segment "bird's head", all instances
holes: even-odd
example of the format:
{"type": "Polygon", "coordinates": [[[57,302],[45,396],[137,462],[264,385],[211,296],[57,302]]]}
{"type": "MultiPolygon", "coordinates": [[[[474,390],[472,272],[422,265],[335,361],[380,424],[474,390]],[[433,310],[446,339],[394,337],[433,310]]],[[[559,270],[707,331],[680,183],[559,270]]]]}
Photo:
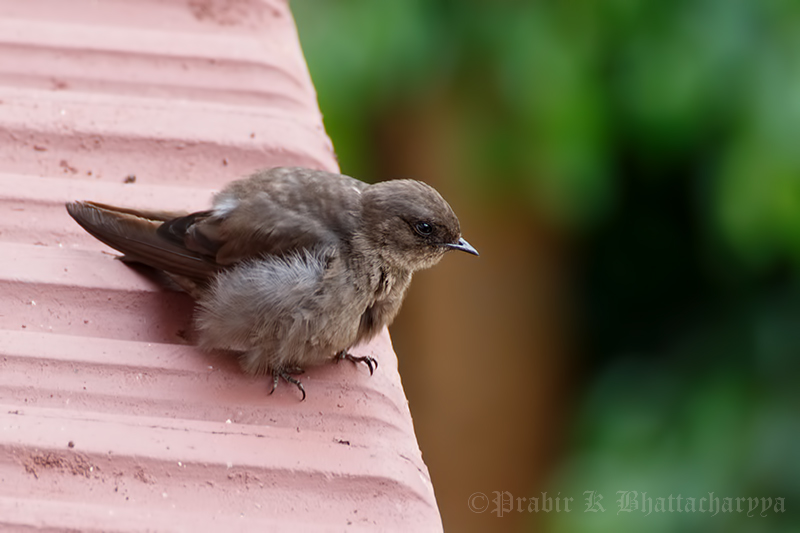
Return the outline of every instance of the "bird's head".
{"type": "Polygon", "coordinates": [[[479,253],[461,237],[459,221],[449,205],[435,189],[420,181],[404,179],[382,182],[367,187],[362,194],[362,220],[365,238],[392,267],[412,272],[433,266],[450,250],[459,250],[476,255],[479,253]]]}

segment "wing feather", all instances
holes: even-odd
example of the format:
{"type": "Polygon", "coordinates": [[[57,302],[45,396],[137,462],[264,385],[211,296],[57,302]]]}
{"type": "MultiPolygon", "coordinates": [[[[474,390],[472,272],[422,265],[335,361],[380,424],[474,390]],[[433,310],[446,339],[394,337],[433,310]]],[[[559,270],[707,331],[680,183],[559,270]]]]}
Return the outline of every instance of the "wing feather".
{"type": "Polygon", "coordinates": [[[164,213],[154,217],[157,213],[116,207],[92,202],[69,202],[66,207],[69,213],[86,231],[102,242],[125,254],[127,259],[136,261],[175,274],[198,280],[206,280],[221,268],[213,257],[190,250],[174,240],[166,239],[157,232],[163,221],[158,219],[168,216],[164,213]]]}

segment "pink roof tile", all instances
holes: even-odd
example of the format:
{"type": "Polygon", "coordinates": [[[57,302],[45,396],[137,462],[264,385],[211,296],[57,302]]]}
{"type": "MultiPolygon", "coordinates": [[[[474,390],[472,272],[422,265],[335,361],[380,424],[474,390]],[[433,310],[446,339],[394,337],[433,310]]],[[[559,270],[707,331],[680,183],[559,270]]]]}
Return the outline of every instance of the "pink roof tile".
{"type": "Polygon", "coordinates": [[[270,397],[268,380],[243,376],[233,358],[200,352],[191,345],[191,300],[183,294],[163,289],[146,270],[129,268],[69,219],[62,203],[75,199],[160,208],[203,209],[214,189],[254,169],[278,165],[298,165],[337,170],[287,4],[281,1],[233,0],[102,0],[0,1],[0,527],[90,530],[290,530],[294,531],[355,530],[438,531],[442,528],[428,473],[420,455],[388,332],[354,352],[378,357],[381,368],[370,378],[365,368],[346,363],[311,369],[303,376],[309,399],[301,404],[296,390],[283,385],[270,397]]]}

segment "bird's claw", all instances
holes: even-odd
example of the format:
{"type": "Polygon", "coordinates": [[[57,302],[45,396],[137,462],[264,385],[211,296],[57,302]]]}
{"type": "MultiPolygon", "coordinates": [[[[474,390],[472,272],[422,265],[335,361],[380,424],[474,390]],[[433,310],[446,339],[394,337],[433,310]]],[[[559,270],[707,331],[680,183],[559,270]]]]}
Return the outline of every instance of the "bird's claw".
{"type": "Polygon", "coordinates": [[[289,371],[282,369],[277,369],[272,371],[273,381],[273,385],[269,395],[274,393],[281,378],[287,382],[295,385],[302,392],[302,401],[306,400],[306,393],[303,385],[299,380],[292,376],[292,373],[297,374],[303,373],[303,369],[293,369],[289,371]]]}
{"type": "Polygon", "coordinates": [[[371,377],[373,374],[374,370],[378,368],[378,361],[374,357],[368,356],[354,356],[346,350],[343,350],[336,355],[335,359],[337,363],[341,360],[344,359],[348,360],[356,364],[360,362],[366,364],[369,369],[371,377]]]}

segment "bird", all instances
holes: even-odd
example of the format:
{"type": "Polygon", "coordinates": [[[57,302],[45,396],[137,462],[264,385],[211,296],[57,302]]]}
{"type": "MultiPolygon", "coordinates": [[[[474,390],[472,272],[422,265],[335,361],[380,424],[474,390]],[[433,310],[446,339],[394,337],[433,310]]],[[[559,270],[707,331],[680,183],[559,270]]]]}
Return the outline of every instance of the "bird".
{"type": "Polygon", "coordinates": [[[262,170],[230,183],[213,196],[210,209],[191,213],[133,209],[89,201],[67,202],[66,211],[86,232],[125,255],[120,257],[125,263],[140,263],[163,272],[196,301],[194,321],[199,347],[207,351],[224,350],[238,353],[240,366],[247,375],[272,375],[272,395],[281,379],[297,387],[305,401],[306,391],[298,377],[307,367],[345,359],[368,366],[371,376],[378,365],[374,357],[351,355],[350,348],[374,337],[397,316],[414,272],[436,265],[448,251],[457,250],[478,256],[478,252],[461,235],[460,223],[452,208],[433,187],[414,179],[398,179],[369,184],[346,175],[299,167],[280,167],[262,170]]]}

